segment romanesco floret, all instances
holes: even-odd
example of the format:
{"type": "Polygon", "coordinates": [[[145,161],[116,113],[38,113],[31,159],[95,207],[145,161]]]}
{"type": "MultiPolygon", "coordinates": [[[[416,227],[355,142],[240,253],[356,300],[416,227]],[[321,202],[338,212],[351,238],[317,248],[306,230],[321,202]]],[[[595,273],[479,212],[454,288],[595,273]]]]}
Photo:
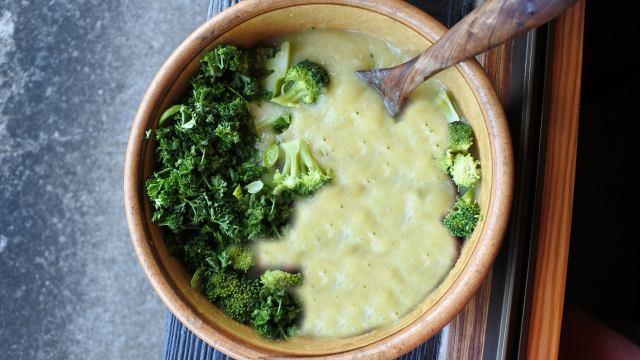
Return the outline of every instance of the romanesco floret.
{"type": "Polygon", "coordinates": [[[475,160],[470,154],[465,155],[461,154],[456,154],[453,160],[453,164],[450,168],[450,173],[455,184],[461,187],[472,187],[480,178],[480,171],[478,167],[479,161],[475,160]]]}
{"type": "Polygon", "coordinates": [[[478,220],[481,220],[479,204],[474,201],[475,191],[471,189],[461,197],[457,197],[457,201],[450,213],[443,219],[444,226],[451,235],[461,237],[470,236],[477,225],[478,220]]]}
{"type": "Polygon", "coordinates": [[[253,312],[258,306],[260,302],[260,287],[258,281],[246,278],[234,271],[214,272],[201,288],[208,300],[215,304],[223,311],[235,320],[243,323],[249,321],[253,312]]]}
{"type": "Polygon", "coordinates": [[[321,93],[323,88],[327,86],[329,82],[329,77],[326,71],[321,65],[307,60],[303,60],[293,65],[287,72],[285,77],[281,95],[270,100],[285,106],[290,107],[300,107],[299,102],[301,101],[306,104],[315,103],[321,93]]]}
{"type": "Polygon", "coordinates": [[[282,172],[276,170],[274,177],[274,194],[280,194],[284,189],[302,195],[310,195],[332,179],[329,168],[325,174],[315,159],[311,154],[305,142],[301,139],[297,139],[286,143],[280,144],[285,154],[285,164],[282,172]]]}

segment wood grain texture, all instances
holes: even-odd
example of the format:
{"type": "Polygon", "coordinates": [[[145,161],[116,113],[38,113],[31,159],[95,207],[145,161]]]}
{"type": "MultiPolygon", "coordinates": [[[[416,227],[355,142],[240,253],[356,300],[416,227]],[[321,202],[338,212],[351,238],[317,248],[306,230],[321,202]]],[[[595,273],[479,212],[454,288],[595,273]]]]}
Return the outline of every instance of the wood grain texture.
{"type": "Polygon", "coordinates": [[[497,93],[503,108],[508,108],[511,78],[513,41],[510,41],[481,54],[476,57],[485,70],[497,93]]]}
{"type": "Polygon", "coordinates": [[[414,89],[429,76],[458,62],[468,59],[513,39],[555,18],[578,0],[487,0],[457,24],[435,44],[420,55],[406,82],[413,81],[418,83],[411,85],[407,89],[414,89]]]}
{"type": "Polygon", "coordinates": [[[477,292],[459,314],[450,322],[449,339],[447,345],[446,359],[457,359],[482,360],[486,330],[487,318],[492,276],[492,271],[490,271],[477,292]]]}
{"type": "Polygon", "coordinates": [[[557,359],[559,346],[571,226],[577,146],[582,60],[585,1],[582,0],[557,18],[556,27],[547,153],[537,260],[527,354],[527,359],[557,359]]]}
{"type": "MultiPolygon", "coordinates": [[[[482,359],[486,332],[486,328],[490,297],[490,292],[492,280],[492,271],[490,271],[477,292],[469,302],[450,324],[449,336],[447,348],[447,359],[467,359],[478,360],[482,359]]],[[[513,42],[510,41],[479,55],[478,60],[485,70],[498,95],[503,108],[507,108],[510,88],[512,65],[512,56],[513,42]]]]}

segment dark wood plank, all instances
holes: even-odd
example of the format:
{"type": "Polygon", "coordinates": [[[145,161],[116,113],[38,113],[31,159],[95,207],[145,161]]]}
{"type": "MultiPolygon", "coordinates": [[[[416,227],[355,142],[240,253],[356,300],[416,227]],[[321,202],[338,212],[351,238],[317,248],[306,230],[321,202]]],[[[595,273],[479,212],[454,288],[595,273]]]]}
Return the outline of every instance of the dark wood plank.
{"type": "Polygon", "coordinates": [[[492,82],[495,88],[504,109],[508,108],[508,104],[511,78],[512,54],[513,42],[508,42],[484,53],[479,55],[477,59],[484,68],[492,82]]]}
{"type": "MultiPolygon", "coordinates": [[[[447,359],[462,359],[481,360],[483,356],[484,343],[486,334],[486,327],[490,296],[492,272],[491,270],[475,295],[451,323],[447,348],[447,359]]],[[[513,42],[509,42],[490,50],[478,56],[478,60],[484,68],[493,84],[504,108],[507,108],[509,96],[511,78],[513,42]]]]}
{"type": "Polygon", "coordinates": [[[547,152],[540,230],[527,353],[527,359],[557,359],[559,346],[571,226],[577,147],[584,25],[585,0],[582,0],[557,18],[556,27],[547,152]]]}
{"type": "Polygon", "coordinates": [[[490,271],[478,291],[469,302],[450,324],[449,337],[447,348],[446,359],[470,359],[468,360],[482,359],[486,330],[488,308],[491,286],[492,271],[490,271]]]}

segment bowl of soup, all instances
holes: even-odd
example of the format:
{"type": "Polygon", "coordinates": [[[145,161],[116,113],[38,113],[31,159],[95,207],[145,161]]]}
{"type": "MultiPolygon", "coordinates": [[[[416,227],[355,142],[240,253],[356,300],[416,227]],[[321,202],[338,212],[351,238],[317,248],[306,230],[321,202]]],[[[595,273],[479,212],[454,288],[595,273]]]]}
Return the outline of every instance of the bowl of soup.
{"type": "MultiPolygon", "coordinates": [[[[261,357],[396,358],[425,342],[453,319],[475,293],[493,263],[506,229],[513,191],[513,157],[506,119],[494,90],[480,65],[473,59],[441,72],[414,91],[403,113],[396,119],[387,114],[381,96],[355,75],[355,71],[398,65],[419,54],[445,33],[447,28],[414,7],[401,1],[284,1],[266,2],[246,0],[219,14],[198,29],[178,47],[156,75],[141,104],[133,126],[126,155],[125,178],[126,211],[133,243],[145,273],[166,305],[194,334],[231,357],[252,359],[261,357]],[[219,45],[231,45],[244,49],[265,45],[277,48],[286,42],[290,44],[292,63],[309,59],[326,67],[331,81],[317,103],[287,111],[292,123],[282,134],[258,129],[258,149],[263,152],[267,144],[303,139],[318,162],[331,169],[335,181],[310,197],[298,197],[293,208],[292,232],[283,239],[256,243],[254,250],[256,264],[263,268],[298,268],[306,280],[296,292],[302,298],[304,315],[298,336],[276,341],[259,336],[251,327],[235,321],[206,299],[199,287],[192,287],[193,275],[170,252],[164,241],[166,230],[151,221],[154,209],[144,184],[156,170],[156,141],[145,134],[156,128],[164,111],[183,100],[205,54],[219,45]],[[473,128],[474,144],[469,150],[480,162],[482,178],[474,187],[482,215],[472,235],[462,240],[450,236],[442,226],[442,219],[453,206],[459,191],[450,178],[436,167],[436,159],[447,141],[447,119],[433,102],[442,91],[450,95],[460,116],[473,128]]],[[[257,124],[283,110],[264,103],[252,113],[257,124]]]]}

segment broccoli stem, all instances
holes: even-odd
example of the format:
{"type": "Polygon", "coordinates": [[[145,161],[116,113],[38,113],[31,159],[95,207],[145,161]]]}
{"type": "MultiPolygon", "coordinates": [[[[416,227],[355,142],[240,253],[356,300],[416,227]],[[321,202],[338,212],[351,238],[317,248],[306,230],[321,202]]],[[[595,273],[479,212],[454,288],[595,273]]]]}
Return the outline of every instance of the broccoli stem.
{"type": "Polygon", "coordinates": [[[332,177],[328,175],[331,170],[327,170],[327,176],[310,152],[305,142],[301,139],[297,139],[286,143],[281,144],[285,154],[285,163],[282,172],[277,169],[273,179],[276,186],[274,189],[274,194],[279,195],[284,189],[300,195],[310,195],[316,191],[327,182],[332,181],[332,177]]]}

